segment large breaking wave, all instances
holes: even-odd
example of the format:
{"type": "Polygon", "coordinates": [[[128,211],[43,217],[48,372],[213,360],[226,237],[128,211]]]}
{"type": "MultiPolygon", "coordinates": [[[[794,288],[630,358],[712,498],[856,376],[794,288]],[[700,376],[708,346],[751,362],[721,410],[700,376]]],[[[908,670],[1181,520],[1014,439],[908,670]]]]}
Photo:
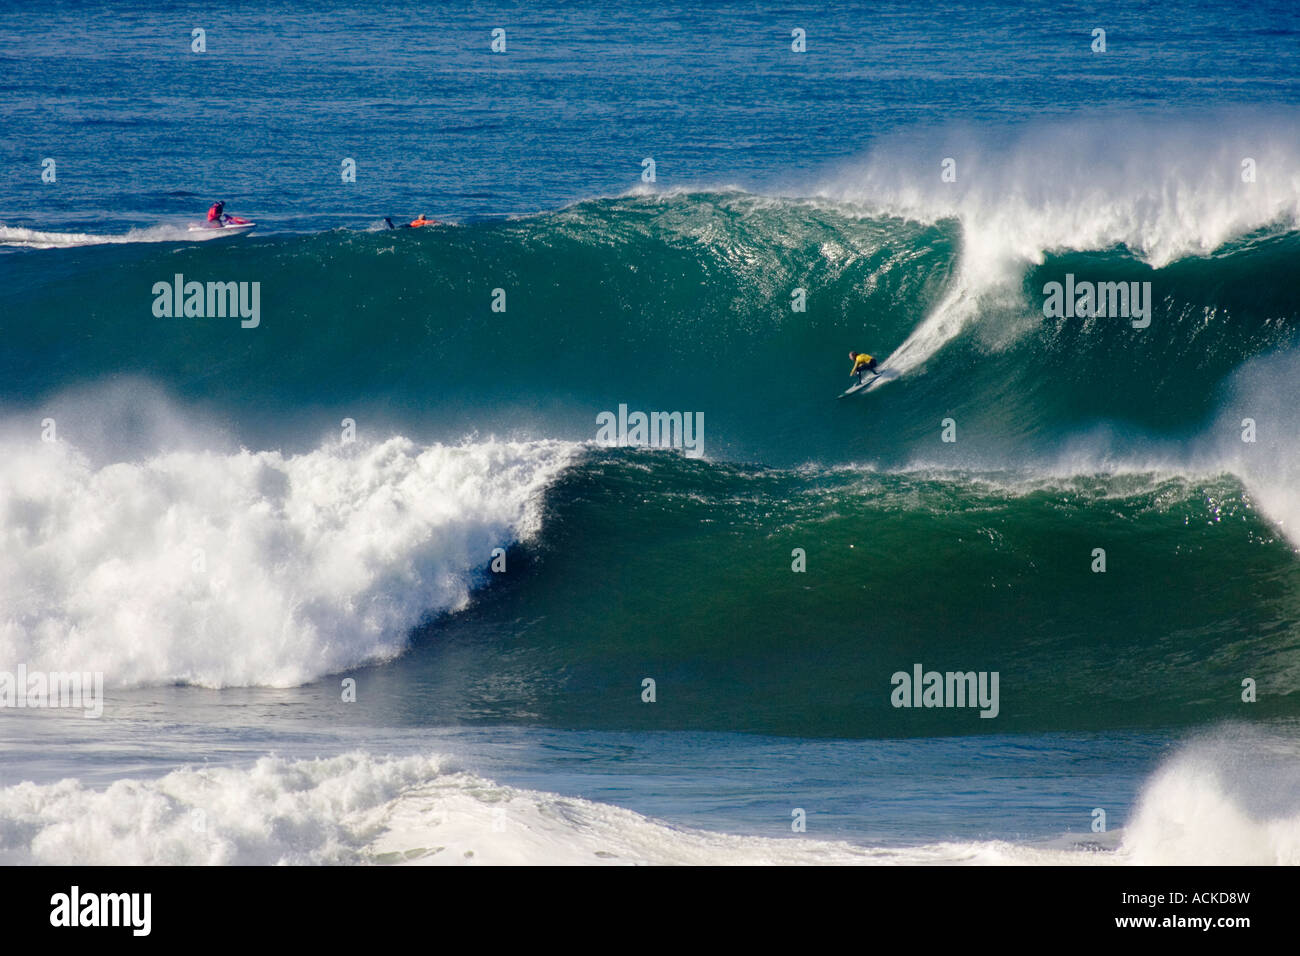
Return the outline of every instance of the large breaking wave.
{"type": "MultiPolygon", "coordinates": [[[[1182,722],[1230,714],[1242,676],[1291,687],[1300,615],[1296,301],[1288,282],[1300,264],[1296,136],[1284,123],[1263,133],[1230,128],[1213,148],[1190,149],[1187,131],[1166,130],[1143,150],[1115,149],[1109,129],[1042,130],[999,144],[883,147],[868,160],[790,198],[731,191],[656,193],[590,201],[524,219],[426,230],[248,238],[236,244],[122,243],[17,252],[1,258],[0,308],[12,319],[0,365],[4,414],[4,652],[51,668],[76,658],[126,683],[295,684],[406,652],[436,673],[438,646],[464,644],[468,671],[493,684],[499,710],[468,704],[474,681],[439,697],[449,714],[527,715],[576,726],[710,726],[825,735],[966,732],[950,715],[904,725],[854,678],[912,664],[1018,669],[1021,694],[1002,714],[1023,728],[1182,722]],[[706,460],[589,448],[597,413],[619,407],[703,412],[706,460]],[[1043,319],[1042,286],[1063,276],[1153,283],[1152,322],[1043,319]],[[262,321],[255,330],[223,318],[156,319],[150,289],[180,273],[188,279],[261,282],[262,321]],[[629,710],[601,693],[656,668],[675,674],[694,709],[629,710]],[[485,592],[472,603],[494,546],[515,547],[528,573],[501,580],[535,615],[521,644],[517,609],[485,592]],[[840,403],[849,349],[870,350],[902,373],[889,387],[840,403]],[[363,437],[343,451],[334,433],[348,417],[363,437]],[[939,159],[958,158],[957,182],[939,182],[939,159]],[[57,422],[59,445],[39,442],[44,420],[57,422]],[[793,548],[808,553],[807,575],[791,573],[793,548]],[[1089,568],[1096,547],[1112,561],[1105,576],[1089,568]],[[189,570],[199,548],[210,572],[197,580],[189,570]],[[1255,161],[1256,181],[1242,181],[1242,157],[1255,161]],[[601,580],[617,580],[626,593],[612,601],[601,580]]],[[[1292,711],[1285,691],[1268,695],[1260,710],[1292,711]]]]}

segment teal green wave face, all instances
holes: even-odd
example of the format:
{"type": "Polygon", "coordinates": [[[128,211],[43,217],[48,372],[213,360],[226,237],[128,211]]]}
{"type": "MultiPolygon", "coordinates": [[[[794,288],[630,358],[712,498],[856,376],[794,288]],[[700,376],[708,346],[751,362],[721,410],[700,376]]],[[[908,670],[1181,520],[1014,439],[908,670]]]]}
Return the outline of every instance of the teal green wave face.
{"type": "Polygon", "coordinates": [[[845,206],[720,193],[593,201],[523,220],[402,233],[340,233],[200,246],[147,244],[4,256],[0,308],[17,317],[0,363],[0,400],[34,402],[72,384],[125,375],[142,377],[170,394],[223,409],[252,442],[286,442],[303,415],[367,417],[408,433],[457,438],[468,430],[594,439],[599,415],[619,408],[703,414],[708,423],[707,456],[777,463],[928,460],[999,467],[1057,444],[1068,434],[1104,421],[1124,432],[1182,437],[1201,426],[1217,405],[1219,385],[1246,359],[1294,344],[1297,308],[1284,279],[1300,266],[1300,240],[1293,234],[1247,237],[1209,258],[1185,259],[1154,270],[1121,250],[1051,257],[996,293],[963,286],[961,232],[955,221],[931,225],[855,215],[845,206]],[[972,315],[921,363],[857,401],[832,401],[848,383],[848,351],[865,351],[885,359],[955,298],[974,301],[972,315]],[[1066,279],[1150,284],[1149,325],[1137,330],[1127,318],[1046,318],[1044,289],[1066,279]],[[156,316],[154,287],[182,282],[258,283],[261,309],[256,329],[234,316],[156,316]],[[943,419],[957,421],[961,437],[954,446],[939,440],[943,419]]]}
{"type": "MultiPolygon", "coordinates": [[[[510,547],[507,574],[488,575],[468,609],[428,621],[398,664],[368,673],[392,721],[484,720],[580,728],[742,730],[809,736],[883,737],[1182,725],[1238,715],[1245,678],[1266,683],[1252,714],[1296,716],[1290,685],[1300,602],[1292,529],[1295,307],[1287,282],[1300,258],[1294,233],[1249,235],[1209,256],[1150,267],[1124,250],[1053,255],[995,287],[970,285],[960,227],[857,215],[845,206],[717,193],[594,201],[523,220],[402,233],[337,233],[203,246],[153,244],[5,255],[0,307],[20,316],[0,357],[1,399],[16,407],[121,377],[138,383],[142,408],[159,394],[201,407],[251,448],[311,446],[349,419],[371,438],[398,431],[419,442],[491,435],[597,440],[602,415],[673,413],[703,425],[702,458],[663,451],[595,448],[546,490],[540,533],[510,547]],[[237,315],[154,315],[155,285],[181,282],[259,282],[259,323],[246,329],[237,315]],[[1125,316],[1044,316],[1047,287],[1100,281],[1151,284],[1141,328],[1125,316]],[[975,707],[895,706],[896,675],[997,676],[997,703],[975,707]],[[890,359],[946,314],[962,317],[895,379],[843,402],[851,349],[890,359]]],[[[61,437],[82,448],[92,416],[59,415],[61,437]]]]}
{"type": "Polygon", "coordinates": [[[848,350],[887,352],[917,324],[944,284],[954,256],[953,228],[854,218],[831,206],[765,200],[739,193],[603,201],[513,222],[384,234],[342,233],[205,246],[83,249],[55,260],[9,256],[3,303],[27,315],[0,370],[6,398],[30,400],[58,390],[71,367],[83,382],[111,374],[138,375],[182,398],[211,401],[245,424],[313,405],[356,415],[361,405],[407,431],[443,427],[447,435],[523,428],[541,434],[593,439],[598,413],[619,407],[700,412],[719,425],[717,453],[778,446],[810,427],[830,446],[836,445],[830,402],[847,383],[848,350]],[[260,323],[253,330],[230,318],[155,317],[153,287],[182,281],[260,281],[260,323]],[[111,295],[85,295],[89,288],[113,290],[111,295]]]}
{"type": "Polygon", "coordinates": [[[470,613],[436,621],[416,635],[411,665],[375,675],[398,712],[414,706],[408,718],[537,722],[574,728],[739,730],[803,736],[886,737],[1182,725],[1241,715],[1243,677],[1269,684],[1252,714],[1300,715],[1296,699],[1280,681],[1295,671],[1293,647],[1300,628],[1300,574],[1290,545],[1272,530],[1235,479],[1151,474],[1027,479],[1004,474],[784,471],[696,462],[664,453],[614,451],[594,454],[549,489],[543,535],[512,556],[514,573],[485,592],[470,613]],[[927,672],[999,675],[996,718],[982,719],[978,707],[895,707],[892,677],[920,665],[927,672]],[[401,689],[414,672],[428,685],[415,704],[401,689]],[[654,703],[643,700],[644,679],[654,680],[654,703]]]}

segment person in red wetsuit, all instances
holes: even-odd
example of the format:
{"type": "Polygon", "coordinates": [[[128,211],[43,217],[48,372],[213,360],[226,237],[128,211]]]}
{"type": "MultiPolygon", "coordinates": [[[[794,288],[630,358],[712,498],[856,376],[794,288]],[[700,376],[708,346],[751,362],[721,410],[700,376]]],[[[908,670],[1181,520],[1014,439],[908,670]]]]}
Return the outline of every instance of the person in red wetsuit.
{"type": "Polygon", "coordinates": [[[214,203],[207,213],[207,224],[211,227],[220,227],[232,225],[251,225],[250,221],[236,216],[224,213],[224,201],[219,201],[214,203]]]}

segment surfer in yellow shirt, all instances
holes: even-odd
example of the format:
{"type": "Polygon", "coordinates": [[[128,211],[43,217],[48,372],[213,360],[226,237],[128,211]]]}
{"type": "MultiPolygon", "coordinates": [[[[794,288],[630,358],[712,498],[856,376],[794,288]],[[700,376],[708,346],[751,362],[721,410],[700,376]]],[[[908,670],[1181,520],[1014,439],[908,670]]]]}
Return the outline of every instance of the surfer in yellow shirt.
{"type": "Polygon", "coordinates": [[[856,376],[858,383],[861,384],[863,372],[870,371],[876,376],[881,375],[877,368],[877,360],[869,354],[850,351],[849,357],[854,363],[850,373],[850,377],[856,376]]]}

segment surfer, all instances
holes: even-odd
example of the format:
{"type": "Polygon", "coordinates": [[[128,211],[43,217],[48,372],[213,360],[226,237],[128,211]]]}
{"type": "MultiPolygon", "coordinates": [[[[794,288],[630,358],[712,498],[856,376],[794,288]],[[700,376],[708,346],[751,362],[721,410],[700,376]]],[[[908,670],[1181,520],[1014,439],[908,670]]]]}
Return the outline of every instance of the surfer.
{"type": "Polygon", "coordinates": [[[395,225],[390,217],[384,217],[386,228],[390,230],[400,228],[415,228],[439,224],[437,220],[427,218],[425,214],[422,213],[414,220],[409,223],[395,225]]]}
{"type": "Polygon", "coordinates": [[[850,351],[849,357],[854,364],[849,377],[856,376],[858,384],[862,384],[862,372],[871,371],[875,377],[881,374],[877,369],[877,360],[869,354],[850,351]]]}

